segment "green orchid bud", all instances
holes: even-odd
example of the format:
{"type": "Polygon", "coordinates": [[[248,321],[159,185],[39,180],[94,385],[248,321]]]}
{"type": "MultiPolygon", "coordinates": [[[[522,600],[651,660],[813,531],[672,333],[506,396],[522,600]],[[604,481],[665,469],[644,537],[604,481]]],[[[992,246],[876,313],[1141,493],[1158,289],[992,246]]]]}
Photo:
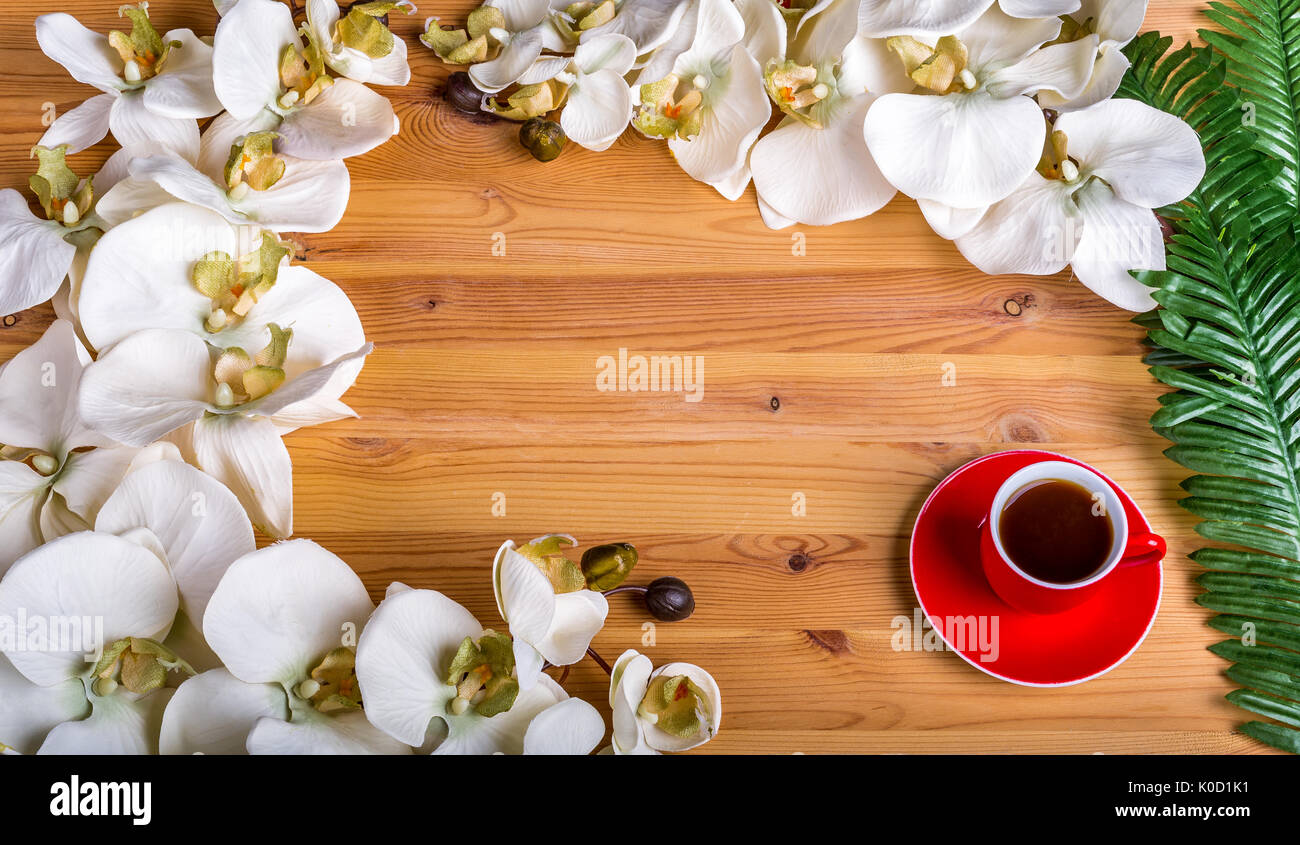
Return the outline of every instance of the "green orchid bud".
{"type": "Polygon", "coordinates": [[[509,710],[518,696],[519,686],[513,675],[515,666],[512,641],[508,636],[487,629],[476,643],[470,636],[463,640],[444,677],[446,684],[456,687],[456,696],[448,703],[448,711],[453,715],[461,715],[472,707],[479,715],[490,717],[509,710]]]}
{"type": "Polygon", "coordinates": [[[67,165],[66,158],[68,147],[65,143],[51,149],[39,145],[32,148],[30,155],[38,160],[37,172],[29,178],[29,187],[37,197],[48,219],[70,227],[77,226],[94,203],[93,176],[82,181],[67,165]]]}
{"type": "Polygon", "coordinates": [[[537,161],[546,162],[554,160],[561,154],[567,142],[567,137],[559,123],[539,117],[532,117],[520,127],[519,138],[520,143],[537,161]]]}
{"type": "Polygon", "coordinates": [[[129,35],[119,31],[110,31],[107,41],[119,55],[124,65],[123,77],[126,82],[133,85],[153,77],[160,71],[172,48],[182,46],[180,41],[165,42],[151,23],[147,10],[147,3],[141,3],[137,6],[124,5],[118,9],[118,15],[131,20],[132,28],[129,35]]]}
{"type": "Polygon", "coordinates": [[[651,681],[638,709],[638,716],[655,725],[658,729],[680,738],[688,738],[696,736],[710,724],[707,699],[704,693],[685,674],[671,677],[661,676],[651,681]]]}
{"type": "Polygon", "coordinates": [[[582,555],[581,568],[589,588],[601,592],[615,588],[624,581],[638,562],[638,553],[631,543],[617,543],[598,546],[589,549],[582,555]]]}
{"type": "Polygon", "coordinates": [[[233,191],[243,184],[256,191],[265,191],[272,187],[283,177],[286,167],[284,159],[274,152],[274,142],[279,134],[269,131],[262,131],[249,134],[233,142],[224,172],[227,190],[233,191]]]}
{"type": "Polygon", "coordinates": [[[334,39],[347,47],[357,50],[372,58],[381,58],[389,55],[394,47],[395,37],[384,21],[380,20],[399,8],[409,15],[415,10],[408,2],[385,2],[381,1],[354,4],[335,26],[334,39]]]}

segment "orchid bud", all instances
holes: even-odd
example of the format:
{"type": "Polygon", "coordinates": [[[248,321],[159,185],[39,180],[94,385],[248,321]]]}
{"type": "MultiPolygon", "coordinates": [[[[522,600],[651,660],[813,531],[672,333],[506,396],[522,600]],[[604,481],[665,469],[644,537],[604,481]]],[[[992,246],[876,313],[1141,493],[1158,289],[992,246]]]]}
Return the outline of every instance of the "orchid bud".
{"type": "Polygon", "coordinates": [[[458,71],[450,75],[447,80],[444,97],[454,108],[460,111],[472,114],[482,113],[482,104],[484,93],[475,86],[466,72],[458,71]]]}
{"type": "Polygon", "coordinates": [[[535,117],[526,121],[521,127],[519,135],[520,144],[538,161],[547,162],[554,160],[561,154],[567,142],[567,137],[559,124],[540,117],[535,117]]]}
{"type": "Polygon", "coordinates": [[[672,622],[684,620],[693,614],[695,607],[693,595],[687,584],[680,579],[672,576],[666,576],[657,579],[649,584],[645,596],[646,605],[652,616],[661,621],[672,622]]]}
{"type": "Polygon", "coordinates": [[[582,556],[581,567],[589,588],[601,592],[615,588],[625,580],[635,566],[638,560],[638,554],[634,546],[628,543],[618,543],[598,546],[587,550],[582,556]]]}

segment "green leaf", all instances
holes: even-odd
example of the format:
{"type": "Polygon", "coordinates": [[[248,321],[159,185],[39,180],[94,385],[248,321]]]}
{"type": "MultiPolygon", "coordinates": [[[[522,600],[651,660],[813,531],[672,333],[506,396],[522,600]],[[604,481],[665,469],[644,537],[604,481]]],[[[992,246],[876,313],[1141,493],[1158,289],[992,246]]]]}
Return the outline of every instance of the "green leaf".
{"type": "Polygon", "coordinates": [[[1208,167],[1202,183],[1185,201],[1158,211],[1171,227],[1165,270],[1140,273],[1160,308],[1139,320],[1153,349],[1144,357],[1154,377],[1173,389],[1150,422],[1156,432],[1173,442],[1165,455],[1197,473],[1183,483],[1182,507],[1203,519],[1196,531],[1217,546],[1193,552],[1192,559],[1209,570],[1197,580],[1207,589],[1195,601],[1220,613],[1208,624],[1239,639],[1219,643],[1211,650],[1234,663],[1227,675],[1243,687],[1227,696],[1236,705],[1277,722],[1251,721],[1241,730],[1274,747],[1300,752],[1300,681],[1300,368],[1300,251],[1296,235],[1300,206],[1300,0],[1216,0],[1204,14],[1214,27],[1200,32],[1206,46],[1186,45],[1171,51],[1172,40],[1150,32],[1137,37],[1124,51],[1132,63],[1116,96],[1137,99],[1185,120],[1200,136],[1208,167]]]}

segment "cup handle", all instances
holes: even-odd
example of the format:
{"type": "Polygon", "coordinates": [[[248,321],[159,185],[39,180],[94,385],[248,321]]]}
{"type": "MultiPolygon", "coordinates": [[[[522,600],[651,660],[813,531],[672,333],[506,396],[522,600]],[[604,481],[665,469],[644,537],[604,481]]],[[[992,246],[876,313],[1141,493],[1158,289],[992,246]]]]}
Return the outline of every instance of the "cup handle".
{"type": "Polygon", "coordinates": [[[1160,562],[1166,554],[1167,548],[1166,541],[1161,536],[1151,533],[1132,534],[1117,568],[1126,568],[1147,565],[1160,562]]]}

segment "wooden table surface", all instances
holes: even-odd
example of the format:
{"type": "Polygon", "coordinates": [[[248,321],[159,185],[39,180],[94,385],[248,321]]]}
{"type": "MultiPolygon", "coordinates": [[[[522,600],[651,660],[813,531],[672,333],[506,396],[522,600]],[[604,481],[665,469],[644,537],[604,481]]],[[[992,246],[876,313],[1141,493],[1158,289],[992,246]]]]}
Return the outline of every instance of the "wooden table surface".
{"type": "MultiPolygon", "coordinates": [[[[377,598],[392,579],[449,593],[487,625],[498,624],[490,581],[491,554],[503,539],[569,531],[586,544],[630,540],[642,552],[635,582],[674,573],[692,584],[699,610],[688,622],[657,625],[654,647],[641,647],[646,611],[618,596],[595,646],[607,659],[636,646],[659,663],[685,659],[710,669],[724,693],[724,728],[706,752],[1243,752],[1261,749],[1233,729],[1245,715],[1225,702],[1224,664],[1204,649],[1219,638],[1196,603],[1193,519],[1174,504],[1185,471],[1168,461],[1147,422],[1161,389],[1141,364],[1140,329],[1068,277],[985,277],[967,265],[902,197],[868,220],[771,232],[760,222],[752,190],[732,205],[679,171],[665,147],[628,132],[605,154],[572,147],[553,164],[536,164],[516,144],[513,126],[464,117],[441,100],[447,69],[414,40],[426,15],[462,21],[468,0],[437,0],[394,26],[411,44],[413,80],[405,89],[389,89],[403,128],[390,143],[350,163],[354,189],[346,217],[333,233],[297,237],[305,263],[348,290],[377,349],[347,400],[362,418],[292,434],[297,534],[320,541],[354,566],[377,598]],[[914,609],[906,546],[919,505],[943,476],[979,455],[1017,447],[1041,447],[1089,461],[1128,489],[1170,544],[1162,609],[1148,640],[1126,664],[1098,680],[1066,689],[1022,689],[985,676],[950,653],[893,652],[891,620],[914,609]],[[597,358],[629,353],[699,355],[705,363],[703,400],[688,404],[680,394],[598,392],[597,358]],[[793,496],[806,498],[806,515],[792,515],[793,496]]],[[[0,9],[0,186],[24,188],[46,101],[65,111],[93,93],[40,53],[31,26],[37,14],[63,9],[100,32],[117,24],[113,0],[37,0],[0,9]]],[[[150,11],[158,25],[212,33],[216,19],[207,0],[156,0],[150,11]]],[[[1201,2],[1153,0],[1145,25],[1185,40],[1201,25],[1201,2]]],[[[3,320],[0,361],[36,340],[53,316],[48,305],[3,320]]],[[[606,677],[588,660],[569,677],[568,691],[605,707],[606,677]]],[[[85,173],[111,152],[105,144],[74,159],[85,173]]]]}

